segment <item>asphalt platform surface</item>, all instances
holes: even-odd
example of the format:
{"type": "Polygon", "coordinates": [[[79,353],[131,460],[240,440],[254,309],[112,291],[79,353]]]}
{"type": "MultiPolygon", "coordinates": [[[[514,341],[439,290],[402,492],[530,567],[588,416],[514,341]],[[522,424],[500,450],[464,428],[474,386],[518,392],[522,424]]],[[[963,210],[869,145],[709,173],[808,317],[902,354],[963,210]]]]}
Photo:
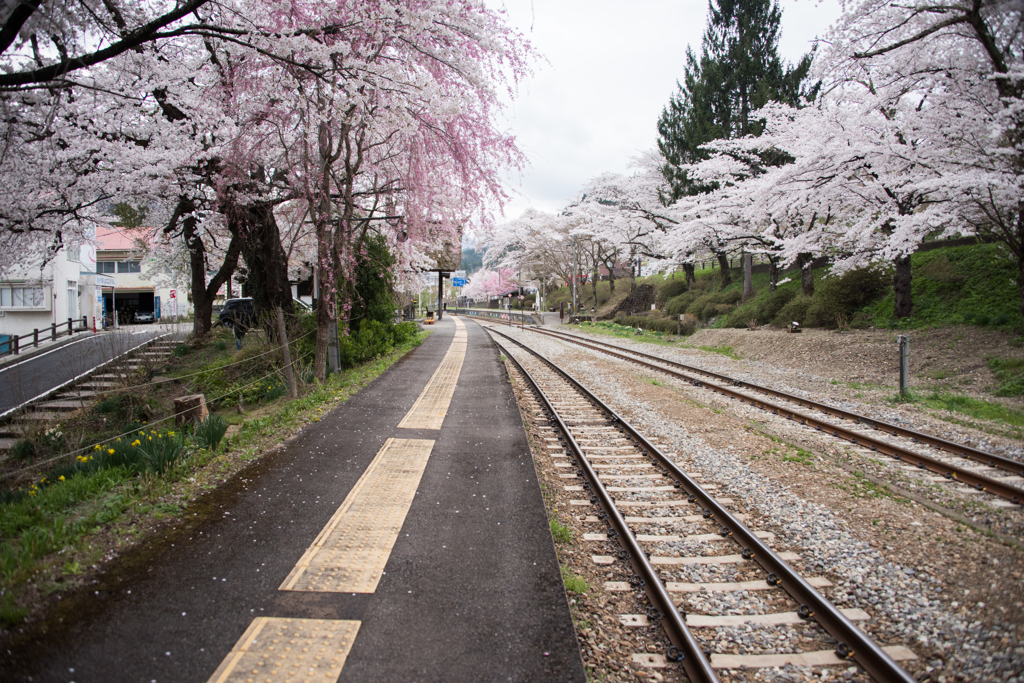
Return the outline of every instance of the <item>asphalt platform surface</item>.
{"type": "Polygon", "coordinates": [[[45,637],[0,656],[0,679],[34,681],[200,683],[207,680],[256,616],[362,620],[339,681],[586,681],[524,429],[507,375],[486,332],[467,318],[468,352],[441,430],[397,429],[447,351],[456,328],[447,315],[426,341],[362,391],[190,508],[193,519],[118,560],[90,591],[68,595],[45,637]],[[371,595],[278,591],[281,584],[389,437],[437,440],[378,588],[371,595]]]}

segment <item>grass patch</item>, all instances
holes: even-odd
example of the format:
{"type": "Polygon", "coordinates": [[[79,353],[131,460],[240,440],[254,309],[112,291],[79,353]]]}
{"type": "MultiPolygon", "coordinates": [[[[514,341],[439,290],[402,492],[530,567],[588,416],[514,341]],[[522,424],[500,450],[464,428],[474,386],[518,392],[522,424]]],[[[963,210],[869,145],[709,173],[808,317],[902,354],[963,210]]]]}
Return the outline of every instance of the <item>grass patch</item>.
{"type": "Polygon", "coordinates": [[[572,541],[572,530],[566,526],[561,524],[557,520],[553,519],[549,521],[549,526],[552,536],[556,543],[567,544],[572,541]]]}
{"type": "Polygon", "coordinates": [[[655,386],[661,387],[665,386],[663,382],[657,379],[652,379],[648,380],[651,384],[655,386]]]}
{"type": "Polygon", "coordinates": [[[809,465],[813,463],[814,457],[812,453],[804,449],[797,447],[792,453],[784,454],[782,460],[785,462],[792,462],[805,465],[809,465]]]}
{"type": "Polygon", "coordinates": [[[584,578],[574,573],[564,565],[560,567],[563,580],[566,590],[570,593],[578,595],[583,595],[589,593],[590,587],[584,578]]]}
{"type": "Polygon", "coordinates": [[[925,395],[909,390],[904,394],[895,394],[889,398],[888,402],[894,404],[905,403],[915,403],[932,409],[958,413],[982,420],[998,421],[1016,427],[1024,427],[1024,411],[1007,407],[1001,404],[957,394],[934,391],[925,395]]]}
{"type": "Polygon", "coordinates": [[[924,405],[931,408],[964,414],[978,419],[998,421],[1017,427],[1024,427],[1024,411],[1009,408],[998,403],[976,399],[962,395],[934,392],[919,401],[924,405]]]}
{"type": "Polygon", "coordinates": [[[699,346],[697,348],[703,351],[714,353],[726,356],[736,360],[742,359],[742,356],[735,352],[732,346],[699,346]]]}
{"type": "Polygon", "coordinates": [[[992,370],[1000,384],[993,393],[998,396],[1024,396],[1024,359],[1000,359],[992,357],[988,359],[988,367],[992,370]]]}

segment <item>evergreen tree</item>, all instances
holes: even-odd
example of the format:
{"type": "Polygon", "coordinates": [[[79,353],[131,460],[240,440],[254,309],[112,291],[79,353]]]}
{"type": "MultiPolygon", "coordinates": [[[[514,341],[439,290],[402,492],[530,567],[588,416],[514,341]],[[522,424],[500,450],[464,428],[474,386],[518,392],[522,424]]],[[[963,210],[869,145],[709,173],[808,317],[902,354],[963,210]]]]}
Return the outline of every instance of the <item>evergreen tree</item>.
{"type": "Polygon", "coordinates": [[[709,20],[703,38],[700,58],[688,48],[683,80],[658,119],[659,149],[665,160],[662,172],[671,189],[662,199],[667,204],[684,196],[698,194],[713,189],[690,180],[681,166],[708,158],[699,146],[716,139],[729,139],[761,134],[762,121],[753,118],[751,114],[771,100],[798,106],[804,98],[814,98],[819,87],[804,85],[811,63],[811,54],[805,55],[796,66],[784,65],[778,54],[781,13],[777,0],[709,0],[709,20]]]}
{"type": "Polygon", "coordinates": [[[364,319],[390,324],[394,316],[395,303],[392,294],[394,283],[393,270],[396,260],[389,250],[384,236],[373,232],[364,240],[362,253],[357,256],[357,264],[355,270],[355,283],[350,316],[353,328],[358,328],[364,319]]]}

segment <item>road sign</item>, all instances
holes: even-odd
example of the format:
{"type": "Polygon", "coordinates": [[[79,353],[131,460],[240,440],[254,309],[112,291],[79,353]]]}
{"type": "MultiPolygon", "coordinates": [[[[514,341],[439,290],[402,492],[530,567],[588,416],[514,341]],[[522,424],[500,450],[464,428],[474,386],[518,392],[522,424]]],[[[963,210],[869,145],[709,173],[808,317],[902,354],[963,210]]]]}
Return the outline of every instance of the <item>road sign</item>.
{"type": "Polygon", "coordinates": [[[521,301],[525,299],[525,296],[523,295],[519,295],[519,300],[521,300],[521,301]]]}
{"type": "Polygon", "coordinates": [[[467,279],[457,277],[453,277],[452,282],[453,287],[463,287],[467,285],[467,279]]]}

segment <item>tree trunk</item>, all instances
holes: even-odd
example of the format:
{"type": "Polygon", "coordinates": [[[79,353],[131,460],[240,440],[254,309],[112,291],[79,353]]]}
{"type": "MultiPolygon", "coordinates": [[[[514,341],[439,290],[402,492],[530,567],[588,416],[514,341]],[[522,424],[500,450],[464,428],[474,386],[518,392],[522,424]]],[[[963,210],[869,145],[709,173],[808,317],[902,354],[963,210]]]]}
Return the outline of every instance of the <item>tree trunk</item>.
{"type": "Polygon", "coordinates": [[[813,296],[814,292],[814,285],[813,272],[811,267],[813,260],[813,255],[807,252],[798,254],[796,262],[800,270],[802,294],[805,296],[813,296]]]}
{"type": "Polygon", "coordinates": [[[688,287],[691,287],[695,280],[695,265],[691,262],[683,262],[683,266],[685,277],[688,287]]]}
{"type": "Polygon", "coordinates": [[[777,291],[779,275],[779,270],[777,265],[777,261],[775,257],[769,256],[769,289],[771,293],[777,291]]]}
{"type": "Polygon", "coordinates": [[[269,330],[273,329],[274,310],[280,306],[289,320],[295,314],[287,270],[287,257],[281,245],[280,234],[273,212],[273,205],[266,202],[258,202],[247,206],[232,206],[228,216],[228,226],[232,233],[240,238],[242,253],[248,267],[247,284],[252,296],[257,319],[269,330]]]}
{"type": "Polygon", "coordinates": [[[593,305],[594,311],[595,321],[596,323],[596,309],[598,306],[598,290],[599,270],[599,266],[595,265],[593,272],[592,287],[594,304],[593,305]]]}
{"type": "Polygon", "coordinates": [[[721,286],[723,290],[725,288],[732,283],[729,260],[725,251],[716,252],[721,270],[721,286]]]}
{"type": "Polygon", "coordinates": [[[212,323],[212,309],[213,301],[219,288],[227,281],[236,268],[240,251],[240,241],[233,235],[222,264],[209,283],[206,282],[207,262],[205,246],[198,231],[198,222],[194,213],[196,207],[192,199],[187,197],[181,197],[169,225],[165,230],[165,234],[173,232],[179,219],[184,216],[181,221],[182,229],[182,237],[189,251],[189,256],[191,283],[191,295],[194,308],[193,329],[193,337],[201,337],[209,333],[212,323]]]}
{"type": "Polygon", "coordinates": [[[278,341],[282,348],[285,373],[289,387],[289,396],[294,399],[297,398],[297,387],[293,369],[285,319],[281,308],[276,308],[276,325],[278,341]]]}
{"type": "Polygon", "coordinates": [[[635,291],[637,286],[636,282],[637,272],[637,260],[631,256],[630,271],[630,276],[631,280],[630,287],[630,295],[635,291]]]}
{"type": "Polygon", "coordinates": [[[742,301],[747,301],[753,296],[752,281],[752,254],[744,252],[741,258],[742,262],[743,282],[743,288],[742,301]]]}
{"type": "Polygon", "coordinates": [[[912,307],[912,292],[911,287],[912,283],[911,262],[910,254],[895,258],[894,286],[895,294],[895,314],[897,318],[904,318],[911,315],[912,307]]]}

